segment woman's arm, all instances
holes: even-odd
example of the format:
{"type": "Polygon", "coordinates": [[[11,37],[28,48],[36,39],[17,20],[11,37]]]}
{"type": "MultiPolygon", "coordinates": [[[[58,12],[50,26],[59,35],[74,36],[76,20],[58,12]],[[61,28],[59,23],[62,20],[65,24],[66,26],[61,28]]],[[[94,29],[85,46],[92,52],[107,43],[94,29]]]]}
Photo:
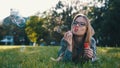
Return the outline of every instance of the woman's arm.
{"type": "Polygon", "coordinates": [[[68,47],[68,43],[63,39],[65,38],[63,38],[60,43],[60,47],[61,46],[59,51],[58,52],[58,56],[62,56],[62,58],[63,56],[62,61],[71,61],[72,59],[72,52],[68,50],[67,45],[68,47]]]}
{"type": "Polygon", "coordinates": [[[91,48],[93,51],[93,56],[92,61],[95,61],[96,59],[96,48],[97,50],[96,46],[96,42],[94,38],[92,36],[91,41],[91,48]]]}

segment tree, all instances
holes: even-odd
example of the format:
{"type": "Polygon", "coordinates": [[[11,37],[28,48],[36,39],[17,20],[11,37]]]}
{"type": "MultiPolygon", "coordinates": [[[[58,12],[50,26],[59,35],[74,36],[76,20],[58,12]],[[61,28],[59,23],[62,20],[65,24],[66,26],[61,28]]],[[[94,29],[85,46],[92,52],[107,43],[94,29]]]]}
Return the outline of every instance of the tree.
{"type": "Polygon", "coordinates": [[[69,29],[70,31],[72,21],[74,16],[76,15],[74,14],[80,13],[87,14],[91,9],[89,8],[92,8],[87,5],[90,5],[92,1],[83,3],[82,0],[70,0],[69,2],[67,1],[59,1],[56,5],[56,6],[47,11],[45,11],[42,15],[41,13],[41,17],[46,19],[46,22],[42,24],[47,28],[49,29],[47,29],[48,33],[48,37],[50,37],[46,40],[49,41],[55,41],[60,42],[60,41],[63,36],[64,32],[68,31],[69,29]]]}
{"type": "Polygon", "coordinates": [[[120,24],[119,22],[120,20],[119,18],[120,14],[119,15],[120,9],[119,10],[120,5],[120,3],[119,5],[120,1],[118,0],[105,0],[105,1],[104,5],[106,5],[100,8],[96,8],[96,6],[93,11],[94,20],[93,21],[93,25],[95,29],[96,33],[95,37],[99,40],[99,45],[107,46],[105,45],[110,46],[119,46],[120,42],[120,35],[119,37],[120,33],[120,29],[119,31],[120,27],[119,28],[120,24]]]}
{"type": "Polygon", "coordinates": [[[90,7],[86,5],[90,4],[90,2],[86,2],[84,3],[80,1],[82,0],[70,0],[69,2],[67,1],[59,1],[54,8],[51,9],[51,14],[52,12],[51,17],[51,18],[50,22],[54,24],[49,25],[51,26],[52,25],[55,30],[55,32],[54,30],[52,34],[55,35],[61,36],[59,38],[54,36],[53,37],[57,40],[58,40],[59,43],[60,41],[60,40],[62,37],[64,33],[65,32],[71,29],[71,25],[73,18],[75,15],[75,14],[80,13],[86,14],[91,10],[89,9],[90,7]],[[57,34],[58,33],[60,34],[57,34]]]}
{"type": "Polygon", "coordinates": [[[31,16],[28,21],[27,21],[25,30],[27,34],[27,35],[29,38],[31,42],[38,43],[40,42],[40,39],[44,39],[45,35],[46,31],[47,32],[45,27],[44,29],[43,22],[44,24],[44,19],[39,17],[40,16],[31,16]]]}
{"type": "MultiPolygon", "coordinates": [[[[14,43],[15,45],[20,45],[21,43],[20,40],[21,40],[21,37],[25,38],[25,41],[26,43],[25,44],[28,44],[28,41],[26,36],[26,34],[24,29],[25,29],[25,22],[27,21],[25,20],[24,22],[22,22],[22,27],[20,27],[21,21],[18,21],[18,19],[21,20],[21,17],[18,16],[13,16],[11,15],[5,18],[5,19],[3,20],[3,24],[2,26],[4,31],[4,36],[7,36],[8,35],[8,36],[15,36],[13,37],[14,38],[14,43]],[[16,17],[17,17],[17,20],[16,17]],[[19,23],[17,24],[17,23],[19,23]],[[16,21],[15,21],[16,20],[16,21]],[[24,24],[23,23],[24,23],[24,24]],[[18,25],[19,25],[19,26],[18,25]],[[24,25],[24,26],[23,26],[24,25]]],[[[24,18],[22,18],[22,21],[24,18]]]]}
{"type": "MultiPolygon", "coordinates": [[[[2,26],[0,24],[0,33],[1,31],[0,36],[0,40],[2,40],[4,35],[4,31],[2,26]]],[[[0,21],[0,23],[1,23],[1,22],[0,21]]]]}

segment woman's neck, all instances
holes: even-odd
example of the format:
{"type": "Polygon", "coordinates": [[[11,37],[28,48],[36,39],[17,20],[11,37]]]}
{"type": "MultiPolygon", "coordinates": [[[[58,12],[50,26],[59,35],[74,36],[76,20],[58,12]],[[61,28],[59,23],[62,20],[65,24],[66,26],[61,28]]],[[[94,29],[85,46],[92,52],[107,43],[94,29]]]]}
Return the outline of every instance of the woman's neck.
{"type": "Polygon", "coordinates": [[[83,36],[74,36],[75,41],[78,42],[82,42],[83,38],[83,36]]]}

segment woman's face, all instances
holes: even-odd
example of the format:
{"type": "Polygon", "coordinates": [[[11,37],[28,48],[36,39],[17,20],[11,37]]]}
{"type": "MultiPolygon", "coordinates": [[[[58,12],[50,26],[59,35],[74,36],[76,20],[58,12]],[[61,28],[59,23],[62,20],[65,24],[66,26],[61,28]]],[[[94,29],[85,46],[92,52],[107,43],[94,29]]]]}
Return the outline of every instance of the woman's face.
{"type": "Polygon", "coordinates": [[[80,36],[82,36],[86,33],[87,27],[86,28],[87,24],[86,19],[85,19],[82,17],[77,17],[76,19],[72,24],[72,25],[71,29],[73,34],[80,36]]]}

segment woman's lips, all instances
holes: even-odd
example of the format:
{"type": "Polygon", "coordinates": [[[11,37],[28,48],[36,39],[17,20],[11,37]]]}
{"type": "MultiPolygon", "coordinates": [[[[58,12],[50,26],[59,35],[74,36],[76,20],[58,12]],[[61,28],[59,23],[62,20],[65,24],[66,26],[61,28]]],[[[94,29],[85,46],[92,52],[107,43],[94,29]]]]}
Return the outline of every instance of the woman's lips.
{"type": "Polygon", "coordinates": [[[75,26],[74,28],[74,32],[77,32],[78,30],[78,26],[75,26]]]}

